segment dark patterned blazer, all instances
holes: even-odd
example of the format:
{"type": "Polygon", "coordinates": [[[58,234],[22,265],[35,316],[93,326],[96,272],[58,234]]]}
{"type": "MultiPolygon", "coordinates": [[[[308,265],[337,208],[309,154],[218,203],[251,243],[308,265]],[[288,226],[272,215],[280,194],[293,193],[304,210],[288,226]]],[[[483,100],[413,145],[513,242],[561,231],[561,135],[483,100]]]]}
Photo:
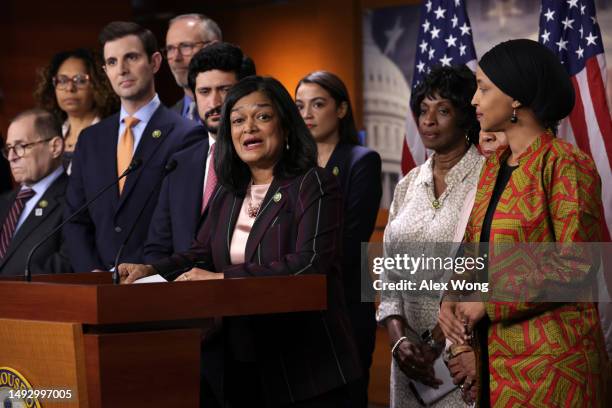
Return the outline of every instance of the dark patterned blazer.
{"type": "Polygon", "coordinates": [[[348,383],[360,376],[359,362],[343,297],[339,257],[342,241],[342,201],[339,186],[331,174],[320,168],[313,168],[303,175],[287,179],[275,177],[265,197],[246,244],[245,263],[230,265],[230,247],[232,234],[240,211],[246,189],[246,184],[237,195],[219,186],[208,208],[204,223],[199,230],[196,241],[189,251],[174,255],[153,265],[162,275],[169,276],[193,266],[224,273],[225,278],[248,278],[285,275],[322,274],[327,275],[328,308],[324,311],[293,313],[224,319],[224,332],[233,356],[238,359],[254,350],[266,398],[272,406],[278,406],[313,397],[348,383]],[[234,333],[241,333],[240,337],[234,337],[234,333]]]}

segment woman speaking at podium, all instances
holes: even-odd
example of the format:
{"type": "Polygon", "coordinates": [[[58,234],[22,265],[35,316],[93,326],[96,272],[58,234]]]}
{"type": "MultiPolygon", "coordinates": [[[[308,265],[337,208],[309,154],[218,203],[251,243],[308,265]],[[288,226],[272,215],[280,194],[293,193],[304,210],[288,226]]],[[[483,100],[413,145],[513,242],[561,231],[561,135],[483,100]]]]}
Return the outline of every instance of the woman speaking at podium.
{"type": "Polygon", "coordinates": [[[215,169],[219,184],[211,200],[205,220],[191,249],[174,255],[153,265],[121,264],[118,269],[126,284],[144,276],[159,273],[166,278],[186,270],[176,281],[314,274],[327,275],[328,307],[326,311],[223,319],[226,349],[225,370],[225,397],[232,407],[346,407],[347,384],[360,376],[359,363],[344,300],[339,262],[341,246],[342,202],[339,186],[333,176],[317,166],[317,147],[288,91],[274,78],[247,77],[230,89],[227,95],[218,136],[215,169]]]}

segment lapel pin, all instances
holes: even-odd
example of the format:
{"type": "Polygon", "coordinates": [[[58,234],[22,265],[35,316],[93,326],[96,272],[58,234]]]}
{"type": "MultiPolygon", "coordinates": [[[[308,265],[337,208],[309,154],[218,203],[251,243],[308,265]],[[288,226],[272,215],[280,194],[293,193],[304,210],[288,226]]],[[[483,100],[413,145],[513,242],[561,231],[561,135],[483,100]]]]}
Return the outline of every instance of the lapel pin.
{"type": "Polygon", "coordinates": [[[280,192],[276,192],[273,197],[274,202],[278,203],[281,199],[282,198],[282,194],[280,192]]]}
{"type": "Polygon", "coordinates": [[[338,176],[339,172],[339,170],[338,166],[334,166],[332,172],[334,176],[338,176]]]}
{"type": "Polygon", "coordinates": [[[44,200],[39,201],[38,206],[41,208],[46,208],[48,205],[48,201],[43,199],[44,200]]]}
{"type": "Polygon", "coordinates": [[[161,137],[162,133],[160,130],[154,130],[152,133],[152,137],[154,138],[158,138],[161,137]]]}
{"type": "Polygon", "coordinates": [[[43,215],[43,209],[41,208],[36,208],[35,211],[35,216],[37,216],[38,217],[43,215]]]}

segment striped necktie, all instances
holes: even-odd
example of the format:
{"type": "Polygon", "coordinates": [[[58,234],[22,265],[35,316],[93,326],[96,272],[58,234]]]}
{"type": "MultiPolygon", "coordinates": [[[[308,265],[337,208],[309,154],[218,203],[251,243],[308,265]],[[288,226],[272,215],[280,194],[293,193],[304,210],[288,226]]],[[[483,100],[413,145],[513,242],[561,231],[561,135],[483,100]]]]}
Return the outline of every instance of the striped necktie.
{"type": "Polygon", "coordinates": [[[36,194],[34,190],[25,187],[24,189],[20,190],[3,224],[0,234],[0,259],[6,255],[11,241],[15,232],[18,221],[25,206],[26,202],[36,194]]]}
{"type": "Polygon", "coordinates": [[[205,185],[204,185],[202,206],[201,211],[203,213],[212,195],[217,184],[217,179],[216,174],[214,168],[214,155],[216,143],[215,143],[210,147],[210,151],[208,163],[208,172],[205,185]]]}

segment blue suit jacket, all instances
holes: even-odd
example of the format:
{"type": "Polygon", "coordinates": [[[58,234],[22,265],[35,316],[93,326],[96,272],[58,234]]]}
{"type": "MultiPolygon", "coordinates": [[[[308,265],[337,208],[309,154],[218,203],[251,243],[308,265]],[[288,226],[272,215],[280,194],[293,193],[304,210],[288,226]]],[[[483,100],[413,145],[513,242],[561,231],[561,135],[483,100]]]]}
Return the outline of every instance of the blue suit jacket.
{"type": "Polygon", "coordinates": [[[201,210],[206,158],[209,146],[208,135],[203,131],[200,140],[172,156],[177,162],[177,168],[167,176],[162,185],[157,205],[153,216],[144,250],[145,262],[149,263],[169,256],[176,252],[186,251],[193,243],[201,215],[201,210]]]}
{"type": "MultiPolygon", "coordinates": [[[[153,193],[153,199],[147,201],[148,196],[157,185],[170,156],[178,150],[193,133],[199,131],[194,124],[161,105],[154,113],[144,131],[134,157],[142,159],[142,165],[133,173],[127,176],[123,192],[120,197],[117,187],[109,189],[85,211],[63,227],[69,253],[74,270],[78,272],[90,271],[94,269],[107,269],[113,265],[116,254],[142,208],[144,212],[123,252],[122,262],[143,262],[143,245],[147,235],[150,220],[157,201],[157,194],[153,193]]],[[[72,163],[72,172],[66,194],[66,204],[65,217],[71,214],[105,186],[113,182],[117,176],[116,156],[119,121],[118,113],[84,130],[79,138],[72,163]]]]}
{"type": "Polygon", "coordinates": [[[361,283],[363,279],[370,279],[368,274],[361,271],[361,242],[368,242],[373,232],[382,194],[381,165],[381,159],[378,153],[363,146],[339,143],[334,150],[325,168],[336,176],[342,190],[344,215],[342,269],[345,295],[349,306],[361,303],[361,283]]]}

